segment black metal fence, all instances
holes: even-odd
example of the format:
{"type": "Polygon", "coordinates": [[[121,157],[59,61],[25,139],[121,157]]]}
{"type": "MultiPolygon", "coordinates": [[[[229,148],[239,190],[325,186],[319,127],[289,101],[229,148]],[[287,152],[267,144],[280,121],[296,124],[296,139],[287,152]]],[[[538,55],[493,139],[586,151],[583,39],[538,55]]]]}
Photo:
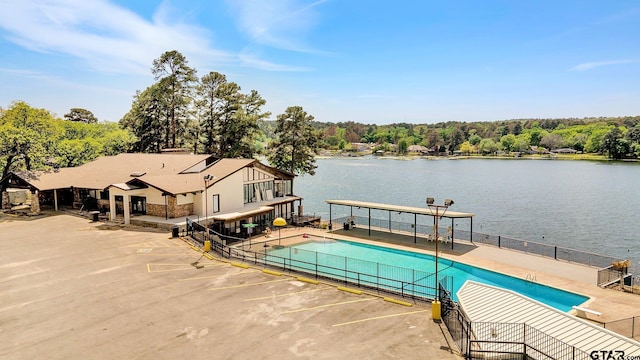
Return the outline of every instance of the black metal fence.
{"type": "Polygon", "coordinates": [[[449,292],[445,288],[440,288],[440,295],[442,306],[442,319],[463,356],[467,359],[478,359],[495,358],[506,359],[575,360],[591,359],[589,354],[559,340],[524,323],[509,323],[471,322],[458,304],[453,301],[449,292]]]}
{"type": "MultiPolygon", "coordinates": [[[[435,274],[427,272],[348,257],[289,247],[284,247],[267,251],[270,247],[264,247],[265,251],[254,251],[236,247],[227,246],[227,242],[237,239],[208,230],[211,243],[211,250],[226,258],[236,259],[277,269],[311,275],[315,278],[323,278],[397,295],[422,301],[431,301],[437,296],[435,274]]],[[[201,245],[205,242],[206,236],[204,227],[194,222],[191,227],[187,226],[188,235],[201,245]]],[[[440,286],[450,292],[453,288],[453,279],[449,276],[439,276],[440,286]]]]}
{"type": "MultiPolygon", "coordinates": [[[[454,233],[455,239],[470,241],[474,243],[479,243],[546,257],[590,266],[603,268],[609,266],[620,259],[612,257],[538,242],[522,240],[498,235],[493,235],[463,230],[455,228],[454,233]]],[[[405,232],[412,235],[415,232],[418,236],[425,237],[429,234],[433,234],[433,225],[427,225],[393,221],[386,219],[382,219],[370,218],[371,227],[391,230],[392,231],[405,232]]],[[[355,223],[362,226],[369,225],[369,217],[353,216],[355,223]]],[[[445,227],[439,225],[438,232],[439,236],[447,237],[449,230],[449,226],[445,227]]],[[[344,217],[331,220],[338,223],[345,222],[351,217],[344,217]]]]}
{"type": "Polygon", "coordinates": [[[505,323],[471,322],[471,332],[474,336],[469,340],[469,350],[466,359],[506,358],[552,360],[586,360],[591,359],[590,354],[555,338],[524,323],[505,323]]]}
{"type": "Polygon", "coordinates": [[[471,322],[463,311],[456,302],[452,299],[451,294],[446,288],[442,287],[439,290],[440,294],[441,308],[441,317],[447,328],[453,340],[462,354],[466,356],[470,353],[470,341],[473,335],[471,331],[471,322]]]}

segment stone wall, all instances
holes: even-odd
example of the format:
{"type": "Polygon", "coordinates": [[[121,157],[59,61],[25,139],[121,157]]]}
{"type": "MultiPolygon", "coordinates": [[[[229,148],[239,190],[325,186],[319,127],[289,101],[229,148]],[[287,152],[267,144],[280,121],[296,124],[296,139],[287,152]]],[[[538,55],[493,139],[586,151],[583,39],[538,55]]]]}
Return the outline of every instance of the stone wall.
{"type": "Polygon", "coordinates": [[[167,198],[169,218],[185,217],[193,213],[193,204],[189,204],[177,205],[177,198],[174,196],[168,196],[167,198]]]}
{"type": "Polygon", "coordinates": [[[163,205],[153,204],[147,203],[146,206],[146,214],[152,216],[165,217],[165,206],[163,205]]]}
{"type": "Polygon", "coordinates": [[[36,190],[35,194],[31,194],[30,192],[31,200],[31,213],[35,214],[39,214],[40,213],[40,209],[39,192],[36,190]]]}
{"type": "Polygon", "coordinates": [[[1,209],[10,209],[11,207],[9,196],[8,192],[4,191],[6,192],[2,192],[2,202],[1,209]]]}
{"type": "Polygon", "coordinates": [[[173,218],[185,217],[193,214],[193,204],[188,204],[178,205],[175,197],[167,196],[167,201],[168,207],[165,210],[165,205],[154,204],[146,203],[146,211],[147,215],[153,216],[173,218]]]}

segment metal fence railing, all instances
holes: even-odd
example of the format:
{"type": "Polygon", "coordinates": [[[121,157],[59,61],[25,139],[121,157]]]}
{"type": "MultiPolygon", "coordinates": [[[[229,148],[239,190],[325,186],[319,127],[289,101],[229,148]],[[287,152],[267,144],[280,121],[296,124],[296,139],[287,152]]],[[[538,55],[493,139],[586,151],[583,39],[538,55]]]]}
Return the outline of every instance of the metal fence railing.
{"type": "Polygon", "coordinates": [[[441,288],[442,318],[453,340],[465,359],[485,359],[489,358],[510,359],[572,360],[576,359],[583,360],[591,359],[589,354],[557,339],[524,323],[509,323],[475,322],[470,321],[464,312],[445,289],[441,288]]]}
{"type": "MultiPolygon", "coordinates": [[[[577,263],[589,266],[602,268],[610,266],[614,262],[621,260],[610,256],[601,255],[585,251],[567,248],[538,242],[523,240],[501,236],[467,231],[455,228],[454,230],[454,236],[456,240],[464,240],[498,247],[546,257],[569,262],[577,263]]],[[[398,232],[405,232],[412,235],[415,232],[418,236],[425,237],[429,234],[433,234],[433,225],[416,224],[382,219],[354,216],[353,219],[355,223],[361,226],[369,226],[369,220],[372,227],[398,232]]],[[[447,237],[450,226],[439,226],[437,235],[447,237]]],[[[350,217],[343,217],[331,220],[334,222],[343,223],[350,219],[350,217]]]]}
{"type": "Polygon", "coordinates": [[[524,323],[503,323],[481,322],[471,322],[471,332],[475,335],[469,342],[469,351],[466,357],[468,359],[507,358],[550,360],[585,360],[592,359],[589,353],[579,349],[524,323]]]}
{"type": "MultiPolygon", "coordinates": [[[[307,250],[288,247],[274,248],[268,251],[255,251],[237,247],[228,246],[226,243],[237,239],[208,230],[211,244],[211,250],[226,258],[232,258],[277,269],[310,275],[316,278],[323,278],[397,295],[422,301],[431,301],[437,296],[435,275],[432,273],[365,260],[307,250]]],[[[191,226],[187,226],[187,235],[202,246],[207,238],[204,227],[194,222],[191,226]]],[[[453,279],[449,276],[439,275],[440,286],[451,292],[453,288],[453,279]]]]}
{"type": "Polygon", "coordinates": [[[614,321],[606,322],[602,324],[603,327],[619,334],[633,339],[640,340],[640,316],[637,316],[629,318],[614,321]]]}
{"type": "Polygon", "coordinates": [[[464,312],[452,298],[451,293],[441,286],[440,290],[441,312],[441,317],[447,328],[453,340],[462,354],[466,356],[470,351],[470,341],[473,335],[471,331],[471,322],[464,312]]]}

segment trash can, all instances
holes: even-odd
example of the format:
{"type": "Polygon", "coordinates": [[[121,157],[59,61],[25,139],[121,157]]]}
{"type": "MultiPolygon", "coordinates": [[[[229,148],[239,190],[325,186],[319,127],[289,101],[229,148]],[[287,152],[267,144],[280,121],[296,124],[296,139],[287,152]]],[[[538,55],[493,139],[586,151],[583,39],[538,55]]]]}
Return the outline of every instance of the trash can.
{"type": "Polygon", "coordinates": [[[92,211],[91,213],[90,211],[91,217],[93,222],[97,222],[99,219],[99,211],[92,211]]]}
{"type": "Polygon", "coordinates": [[[173,227],[172,225],[172,236],[173,238],[177,238],[179,235],[179,227],[174,225],[173,227]]]}

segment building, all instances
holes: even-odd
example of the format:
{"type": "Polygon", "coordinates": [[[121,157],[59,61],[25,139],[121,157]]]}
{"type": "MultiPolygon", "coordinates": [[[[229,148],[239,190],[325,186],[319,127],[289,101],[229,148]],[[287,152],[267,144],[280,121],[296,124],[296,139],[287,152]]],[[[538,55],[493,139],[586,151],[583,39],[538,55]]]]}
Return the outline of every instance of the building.
{"type": "Polygon", "coordinates": [[[32,199],[31,209],[43,207],[57,210],[61,207],[83,210],[97,210],[113,219],[121,217],[125,224],[130,224],[132,216],[145,215],[168,219],[190,217],[208,221],[215,230],[225,233],[242,233],[242,223],[268,224],[271,219],[279,216],[291,221],[294,214],[296,200],[301,210],[301,198],[292,194],[294,175],[263,164],[255,159],[221,159],[214,156],[172,153],[160,154],[124,154],[102,157],[78,167],[56,169],[44,172],[13,172],[1,180],[3,191],[3,210],[16,205],[10,202],[9,192],[18,189],[28,189],[32,199]]]}

